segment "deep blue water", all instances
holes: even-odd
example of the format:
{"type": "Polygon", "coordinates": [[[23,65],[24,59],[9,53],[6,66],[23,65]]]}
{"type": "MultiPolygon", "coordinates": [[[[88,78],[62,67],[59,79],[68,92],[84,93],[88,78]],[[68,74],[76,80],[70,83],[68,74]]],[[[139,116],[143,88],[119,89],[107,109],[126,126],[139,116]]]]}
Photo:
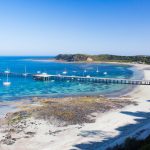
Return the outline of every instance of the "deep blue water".
{"type": "MultiPolygon", "coordinates": [[[[6,81],[6,77],[0,77],[0,100],[13,100],[17,98],[27,97],[34,96],[48,96],[53,97],[57,96],[80,95],[89,95],[94,94],[103,95],[107,94],[116,93],[123,89],[127,89],[129,87],[128,85],[106,84],[101,84],[70,82],[61,81],[50,82],[52,81],[46,82],[36,81],[31,78],[27,78],[19,77],[21,78],[12,77],[8,77],[12,84],[9,87],[3,86],[3,81],[6,81]]],[[[100,77],[121,78],[131,78],[133,75],[133,71],[132,71],[130,66],[119,65],[107,64],[87,64],[83,63],[79,64],[71,63],[46,62],[32,61],[29,59],[33,58],[42,59],[46,59],[46,57],[0,57],[0,72],[4,72],[7,68],[12,72],[14,72],[23,73],[24,71],[25,65],[27,69],[27,72],[32,73],[36,73],[37,71],[46,72],[52,74],[62,74],[62,72],[66,69],[68,72],[67,76],[68,75],[76,75],[85,76],[87,75],[100,77]],[[97,68],[99,69],[99,73],[96,72],[97,68]],[[84,71],[86,68],[87,72],[85,74],[84,71]],[[104,75],[104,72],[107,72],[107,75],[104,75]]]]}

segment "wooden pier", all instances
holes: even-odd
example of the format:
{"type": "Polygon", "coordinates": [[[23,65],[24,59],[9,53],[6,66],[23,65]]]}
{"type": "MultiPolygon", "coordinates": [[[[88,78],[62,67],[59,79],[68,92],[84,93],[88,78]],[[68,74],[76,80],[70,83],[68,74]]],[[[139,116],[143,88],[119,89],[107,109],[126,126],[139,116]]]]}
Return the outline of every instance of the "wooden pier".
{"type": "Polygon", "coordinates": [[[33,78],[36,80],[46,81],[53,80],[68,81],[73,81],[84,82],[99,83],[103,83],[108,84],[106,83],[117,84],[125,84],[140,85],[150,85],[150,80],[139,80],[125,79],[107,78],[91,77],[74,76],[58,75],[41,74],[36,74],[38,75],[33,75],[33,78]]]}
{"type": "MultiPolygon", "coordinates": [[[[52,75],[44,73],[42,74],[36,74],[26,73],[28,74],[21,73],[17,73],[12,72],[8,73],[10,75],[8,76],[15,77],[29,77],[35,79],[33,80],[48,81],[52,80],[55,81],[53,80],[60,81],[65,81],[69,82],[73,81],[80,82],[84,82],[99,83],[110,84],[108,83],[113,84],[124,84],[141,85],[150,85],[150,80],[140,80],[128,79],[112,78],[105,78],[95,77],[85,76],[87,77],[81,76],[75,76],[59,75],[52,75]]],[[[0,72],[0,76],[5,76],[8,74],[6,73],[0,72]]]]}

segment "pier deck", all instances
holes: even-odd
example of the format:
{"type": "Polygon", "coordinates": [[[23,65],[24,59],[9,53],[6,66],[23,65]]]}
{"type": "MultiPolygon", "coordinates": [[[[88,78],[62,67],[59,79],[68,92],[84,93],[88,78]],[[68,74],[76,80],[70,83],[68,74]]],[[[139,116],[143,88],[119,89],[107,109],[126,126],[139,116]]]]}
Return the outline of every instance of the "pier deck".
{"type": "Polygon", "coordinates": [[[91,77],[75,76],[58,75],[52,75],[46,74],[44,75],[40,74],[36,74],[38,75],[33,75],[33,78],[36,80],[46,81],[53,80],[70,81],[86,82],[101,83],[106,83],[121,84],[126,84],[141,85],[150,85],[150,80],[141,80],[127,79],[111,78],[107,78],[91,77]]]}
{"type": "MultiPolygon", "coordinates": [[[[8,76],[19,77],[29,77],[35,79],[33,80],[47,81],[51,80],[64,81],[73,81],[84,82],[99,83],[103,83],[108,84],[106,83],[121,84],[125,84],[142,85],[150,85],[150,80],[140,80],[128,79],[112,78],[106,78],[94,77],[86,76],[88,77],[82,76],[75,76],[59,75],[43,74],[35,74],[27,73],[26,75],[23,73],[18,73],[10,72],[12,73],[7,73],[10,75],[8,76]]],[[[0,76],[5,76],[8,74],[6,73],[4,73],[0,72],[0,76]]]]}

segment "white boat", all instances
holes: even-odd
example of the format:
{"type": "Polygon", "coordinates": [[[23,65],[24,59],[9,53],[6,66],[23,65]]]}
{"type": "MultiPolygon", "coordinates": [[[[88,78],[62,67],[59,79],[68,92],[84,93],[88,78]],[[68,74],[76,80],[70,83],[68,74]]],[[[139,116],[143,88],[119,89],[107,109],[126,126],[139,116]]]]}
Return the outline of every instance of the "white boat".
{"type": "Polygon", "coordinates": [[[90,78],[90,75],[85,76],[88,78],[90,78]]]}
{"type": "Polygon", "coordinates": [[[3,82],[3,85],[6,86],[10,86],[11,84],[11,82],[9,82],[8,77],[8,72],[7,75],[7,81],[3,82]]]}
{"type": "Polygon", "coordinates": [[[107,75],[107,72],[104,72],[104,75],[107,75]]]}
{"type": "Polygon", "coordinates": [[[99,72],[98,67],[97,68],[96,72],[98,73],[99,72]]]}
{"type": "Polygon", "coordinates": [[[37,71],[37,74],[40,74],[41,72],[42,71],[37,71]]]}
{"type": "Polygon", "coordinates": [[[25,68],[25,73],[24,71],[23,76],[25,76],[25,78],[28,74],[26,70],[26,65],[25,68]]]}
{"type": "Polygon", "coordinates": [[[10,70],[8,69],[4,71],[4,73],[9,74],[10,72],[10,70]]]}
{"type": "Polygon", "coordinates": [[[84,72],[86,73],[87,71],[85,68],[84,72]]]}
{"type": "Polygon", "coordinates": [[[63,74],[67,74],[66,68],[62,73],[63,74]]]}
{"type": "Polygon", "coordinates": [[[49,75],[45,72],[43,72],[42,75],[49,75]]]}

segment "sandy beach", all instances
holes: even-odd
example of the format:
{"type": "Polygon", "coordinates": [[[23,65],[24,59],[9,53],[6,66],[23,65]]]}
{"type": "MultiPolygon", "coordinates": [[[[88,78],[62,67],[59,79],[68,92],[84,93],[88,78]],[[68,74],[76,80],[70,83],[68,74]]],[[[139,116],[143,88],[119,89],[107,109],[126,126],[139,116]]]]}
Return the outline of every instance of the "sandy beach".
{"type": "MultiPolygon", "coordinates": [[[[56,126],[52,124],[45,120],[36,119],[32,117],[25,119],[27,121],[22,120],[20,123],[21,129],[25,129],[22,131],[18,131],[18,133],[11,131],[12,140],[12,144],[4,144],[2,141],[6,138],[10,138],[6,131],[10,128],[7,126],[1,126],[0,131],[0,149],[3,150],[61,150],[59,149],[66,150],[74,149],[95,150],[104,150],[110,147],[121,143],[128,137],[145,138],[150,132],[150,90],[150,86],[143,85],[145,86],[139,86],[129,93],[123,96],[138,104],[136,105],[131,104],[120,109],[120,108],[106,112],[102,113],[93,113],[94,117],[96,115],[95,122],[90,123],[78,124],[74,124],[66,126],[56,126]],[[15,140],[12,139],[15,138],[15,140]]],[[[141,70],[144,74],[144,79],[150,80],[150,67],[147,65],[137,64],[136,67],[141,70]]],[[[57,120],[53,119],[53,122],[57,122],[57,120]]]]}

